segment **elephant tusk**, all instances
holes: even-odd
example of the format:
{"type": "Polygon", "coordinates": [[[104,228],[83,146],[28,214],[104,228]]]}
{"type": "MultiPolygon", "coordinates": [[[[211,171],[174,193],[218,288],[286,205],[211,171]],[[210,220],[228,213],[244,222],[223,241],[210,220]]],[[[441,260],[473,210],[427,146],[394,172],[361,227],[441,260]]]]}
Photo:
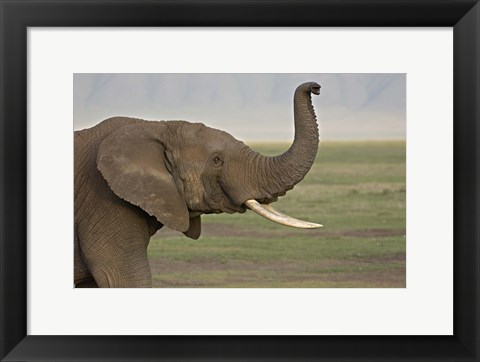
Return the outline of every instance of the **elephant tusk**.
{"type": "Polygon", "coordinates": [[[313,223],[293,218],[286,214],[282,213],[275,209],[269,204],[258,204],[262,207],[263,207],[269,211],[280,217],[281,217],[289,222],[291,221],[294,224],[284,224],[286,225],[301,228],[319,228],[324,226],[321,224],[313,223]]]}
{"type": "Polygon", "coordinates": [[[279,212],[269,205],[258,203],[255,199],[250,199],[245,202],[245,204],[248,208],[260,215],[272,221],[288,226],[299,228],[306,228],[306,229],[323,227],[323,225],[309,222],[293,218],[289,216],[279,212]]]}

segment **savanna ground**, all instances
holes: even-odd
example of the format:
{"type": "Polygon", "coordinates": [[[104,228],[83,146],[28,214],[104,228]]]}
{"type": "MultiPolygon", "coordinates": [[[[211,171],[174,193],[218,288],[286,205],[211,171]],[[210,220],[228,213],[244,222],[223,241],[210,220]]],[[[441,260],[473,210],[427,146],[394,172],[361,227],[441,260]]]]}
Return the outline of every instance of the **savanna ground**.
{"type": "MultiPolygon", "coordinates": [[[[333,288],[356,287],[402,288],[406,286],[406,146],[404,141],[366,142],[322,142],[314,165],[304,180],[273,205],[278,210],[294,217],[323,224],[323,229],[303,230],[279,225],[264,219],[250,211],[243,214],[202,215],[202,235],[199,240],[191,240],[181,234],[164,228],[153,237],[148,250],[152,270],[154,287],[276,287],[280,288],[297,287],[333,288]]],[[[253,144],[253,148],[264,154],[275,155],[284,151],[288,146],[280,144],[253,144]]]]}

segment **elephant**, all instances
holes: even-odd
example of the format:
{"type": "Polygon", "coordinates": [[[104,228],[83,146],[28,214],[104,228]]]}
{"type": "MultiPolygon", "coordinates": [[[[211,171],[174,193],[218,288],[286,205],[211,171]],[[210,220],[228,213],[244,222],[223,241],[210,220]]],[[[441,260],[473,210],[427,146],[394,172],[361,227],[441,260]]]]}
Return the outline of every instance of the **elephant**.
{"type": "Polygon", "coordinates": [[[109,118],[91,128],[74,132],[74,287],[147,288],[153,286],[147,254],[147,248],[151,236],[164,226],[182,233],[193,240],[199,238],[201,231],[201,215],[215,213],[244,213],[248,208],[263,216],[279,223],[302,228],[316,228],[322,225],[294,219],[273,209],[270,205],[304,178],[314,162],[319,145],[319,131],[311,96],[320,94],[320,85],[314,81],[298,85],[294,93],[294,116],[295,134],[293,142],[287,151],[275,157],[261,155],[225,131],[207,127],[203,124],[184,121],[153,121],[124,117],[109,118]]]}

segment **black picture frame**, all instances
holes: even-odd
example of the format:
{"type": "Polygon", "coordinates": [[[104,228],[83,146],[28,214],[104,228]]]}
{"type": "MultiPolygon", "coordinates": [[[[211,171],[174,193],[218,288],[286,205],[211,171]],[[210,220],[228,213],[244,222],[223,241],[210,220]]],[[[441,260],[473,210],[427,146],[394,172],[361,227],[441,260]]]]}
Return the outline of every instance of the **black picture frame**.
{"type": "Polygon", "coordinates": [[[0,0],[1,43],[0,152],[0,230],[1,234],[0,275],[1,304],[0,315],[0,360],[5,361],[99,361],[108,360],[137,361],[314,361],[357,361],[480,361],[479,314],[479,166],[480,6],[476,0],[393,0],[339,0],[335,1],[285,0],[272,1],[264,0],[237,1],[193,0],[167,1],[144,0],[64,1],[38,0],[0,0]],[[356,26],[380,27],[384,26],[453,27],[454,37],[454,336],[51,336],[27,335],[27,143],[27,27],[70,27],[197,26],[272,26],[343,27],[356,26]]]}

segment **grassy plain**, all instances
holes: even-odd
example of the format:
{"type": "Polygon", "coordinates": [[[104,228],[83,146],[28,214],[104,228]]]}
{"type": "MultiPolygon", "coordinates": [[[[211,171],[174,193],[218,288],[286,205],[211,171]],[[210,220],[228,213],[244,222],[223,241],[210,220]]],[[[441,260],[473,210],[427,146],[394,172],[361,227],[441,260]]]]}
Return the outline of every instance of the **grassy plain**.
{"type": "MultiPolygon", "coordinates": [[[[154,287],[281,287],[322,287],[331,288],[356,287],[360,288],[375,287],[406,287],[406,242],[405,238],[406,212],[406,145],[404,141],[372,141],[368,142],[322,142],[314,165],[304,180],[274,204],[275,208],[294,217],[323,224],[324,228],[313,230],[301,230],[279,225],[264,219],[249,211],[244,214],[202,215],[202,235],[199,240],[192,240],[165,228],[159,231],[152,239],[148,250],[152,272],[154,287]]],[[[253,148],[264,154],[277,155],[289,146],[282,144],[252,144],[253,148]]]]}

